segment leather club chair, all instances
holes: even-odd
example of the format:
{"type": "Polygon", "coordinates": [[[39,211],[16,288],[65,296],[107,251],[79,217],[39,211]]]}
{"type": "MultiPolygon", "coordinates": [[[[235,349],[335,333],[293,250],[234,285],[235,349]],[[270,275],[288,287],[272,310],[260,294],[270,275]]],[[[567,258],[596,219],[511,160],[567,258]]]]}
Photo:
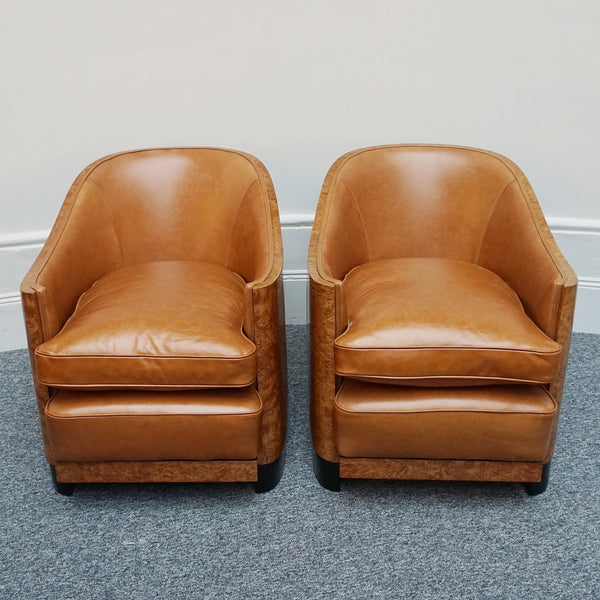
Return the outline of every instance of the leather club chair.
{"type": "Polygon", "coordinates": [[[326,489],[340,490],[340,478],[503,481],[523,482],[529,494],[543,493],[547,485],[570,342],[577,278],[553,240],[531,186],[519,168],[504,156],[477,149],[430,145],[400,145],[358,149],[339,158],[328,172],[317,209],[309,253],[312,366],[311,415],[316,477],[326,489]]]}
{"type": "Polygon", "coordinates": [[[273,488],[281,477],[286,426],[286,377],[282,277],[282,243],[276,197],[267,169],[254,157],[237,151],[205,148],[176,148],[126,152],[102,158],[85,169],[73,183],[45,246],[22,283],[21,291],[32,367],[45,450],[58,492],[69,495],[77,482],[253,482],[258,493],[273,488]]]}

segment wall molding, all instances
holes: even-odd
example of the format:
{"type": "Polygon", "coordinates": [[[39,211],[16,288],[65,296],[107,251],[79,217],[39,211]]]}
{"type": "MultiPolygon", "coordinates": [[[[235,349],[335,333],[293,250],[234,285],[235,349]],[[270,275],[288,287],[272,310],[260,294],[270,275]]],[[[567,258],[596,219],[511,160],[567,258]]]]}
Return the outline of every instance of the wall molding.
{"type": "MultiPolygon", "coordinates": [[[[574,329],[581,331],[600,333],[600,312],[597,308],[600,304],[600,220],[559,217],[549,217],[548,222],[559,245],[578,274],[579,286],[574,329]]],[[[49,230],[32,231],[0,234],[0,351],[26,347],[25,335],[21,313],[19,286],[21,280],[48,236],[49,230]]],[[[307,299],[308,275],[306,260],[314,213],[304,212],[300,213],[284,213],[280,215],[284,245],[284,269],[283,274],[286,308],[286,322],[296,324],[308,322],[307,299]]]]}
{"type": "Polygon", "coordinates": [[[589,235],[600,235],[600,220],[594,219],[568,218],[564,217],[550,217],[547,220],[553,234],[589,235]]]}
{"type": "MultiPolygon", "coordinates": [[[[592,219],[557,217],[548,217],[547,222],[554,233],[600,235],[600,219],[592,219]]],[[[50,229],[11,233],[0,233],[0,250],[13,247],[26,247],[43,245],[49,234],[50,229]]],[[[288,228],[312,228],[315,213],[309,212],[302,213],[280,213],[280,220],[283,229],[288,228]]]]}
{"type": "Polygon", "coordinates": [[[13,293],[0,294],[0,305],[20,304],[20,292],[11,292],[13,293]]]}
{"type": "Polygon", "coordinates": [[[35,247],[43,245],[51,230],[39,230],[37,231],[21,232],[0,234],[0,251],[5,249],[16,248],[22,249],[26,248],[35,247]]]}
{"type": "Polygon", "coordinates": [[[280,216],[280,220],[282,228],[289,227],[305,227],[312,228],[314,220],[314,213],[282,213],[280,216]]]}

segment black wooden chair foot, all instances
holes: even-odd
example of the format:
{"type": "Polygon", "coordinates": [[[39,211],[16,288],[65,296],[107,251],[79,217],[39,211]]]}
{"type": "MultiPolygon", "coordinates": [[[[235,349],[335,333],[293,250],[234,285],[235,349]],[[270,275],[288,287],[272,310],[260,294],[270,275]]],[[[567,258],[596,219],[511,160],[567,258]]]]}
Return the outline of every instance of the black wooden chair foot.
{"type": "Polygon", "coordinates": [[[278,459],[271,463],[263,465],[258,465],[258,481],[253,484],[254,489],[256,493],[264,493],[272,490],[277,486],[282,476],[285,462],[285,457],[283,453],[278,459]]]}
{"type": "Polygon", "coordinates": [[[76,484],[70,483],[58,482],[56,477],[56,473],[55,468],[51,465],[50,467],[51,471],[52,479],[55,489],[59,494],[67,496],[71,496],[73,493],[76,484]]]}
{"type": "Polygon", "coordinates": [[[547,489],[549,481],[550,462],[543,466],[542,474],[540,482],[526,483],[524,485],[526,491],[529,496],[533,496],[538,495],[542,493],[547,489]]]}
{"type": "Polygon", "coordinates": [[[316,477],[321,486],[328,490],[338,492],[341,490],[340,474],[339,476],[340,467],[339,463],[327,461],[323,459],[315,453],[313,453],[313,469],[316,477]]]}

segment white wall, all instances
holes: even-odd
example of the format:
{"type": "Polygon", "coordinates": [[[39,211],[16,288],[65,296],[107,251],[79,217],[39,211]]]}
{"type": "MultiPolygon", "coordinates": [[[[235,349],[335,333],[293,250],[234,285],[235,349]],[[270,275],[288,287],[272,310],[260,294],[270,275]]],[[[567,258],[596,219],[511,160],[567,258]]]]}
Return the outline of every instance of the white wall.
{"type": "MultiPolygon", "coordinates": [[[[578,274],[600,294],[600,204],[596,195],[600,182],[596,146],[599,136],[600,79],[598,75],[600,4],[592,0],[453,0],[365,0],[297,1],[106,0],[99,3],[58,0],[47,2],[0,0],[0,165],[0,280],[0,334],[15,324],[1,325],[3,310],[15,300],[14,266],[15,238],[28,242],[50,227],[71,181],[84,166],[99,156],[123,149],[171,145],[211,145],[244,149],[262,158],[274,178],[282,214],[288,216],[288,239],[302,238],[307,226],[296,227],[293,214],[309,215],[314,209],[325,172],[336,157],[350,149],[373,144],[401,142],[440,142],[485,147],[508,155],[523,168],[537,192],[546,214],[557,223],[571,223],[571,231],[587,231],[586,242],[577,242],[578,274]]],[[[286,249],[294,265],[304,264],[304,247],[288,241],[286,249]]],[[[303,286],[303,267],[289,268],[288,289],[303,286]]],[[[594,330],[585,318],[578,327],[594,330]]]]}

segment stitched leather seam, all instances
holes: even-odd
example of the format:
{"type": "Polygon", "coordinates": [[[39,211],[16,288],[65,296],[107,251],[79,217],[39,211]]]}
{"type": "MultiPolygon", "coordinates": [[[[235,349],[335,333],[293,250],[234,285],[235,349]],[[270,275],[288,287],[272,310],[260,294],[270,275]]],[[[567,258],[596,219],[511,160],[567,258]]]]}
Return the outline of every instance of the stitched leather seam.
{"type": "Polygon", "coordinates": [[[544,239],[540,234],[535,217],[532,213],[529,200],[530,200],[530,195],[524,191],[519,180],[511,165],[508,164],[497,155],[487,151],[479,149],[469,149],[472,151],[485,154],[495,159],[505,166],[513,175],[520,189],[522,194],[527,200],[526,202],[527,208],[535,228],[537,234],[549,257],[552,261],[556,269],[563,279],[565,279],[564,275],[554,259],[554,255],[547,246],[544,239]]]}
{"type": "Polygon", "coordinates": [[[226,263],[228,270],[230,263],[231,245],[233,237],[233,232],[238,219],[240,210],[243,203],[247,196],[249,191],[253,185],[259,181],[257,176],[248,185],[244,193],[238,202],[234,218],[233,218],[227,247],[226,260],[225,265],[226,263]]]}
{"type": "Polygon", "coordinates": [[[263,412],[262,406],[258,409],[253,411],[239,412],[223,412],[213,413],[191,412],[179,412],[175,413],[161,412],[146,412],[142,413],[130,412],[115,412],[111,414],[85,415],[75,415],[61,416],[54,413],[50,412],[51,406],[48,406],[45,411],[47,417],[54,420],[77,419],[94,419],[130,417],[137,418],[157,417],[160,418],[198,417],[202,418],[211,417],[248,417],[253,418],[259,415],[263,412]]]}
{"type": "Polygon", "coordinates": [[[95,182],[88,176],[87,180],[83,183],[88,183],[94,187],[98,193],[100,199],[102,203],[105,207],[110,217],[118,244],[123,264],[125,264],[125,259],[121,242],[117,229],[114,216],[114,213],[108,203],[105,199],[103,193],[95,182]]]}
{"type": "MultiPolygon", "coordinates": [[[[542,219],[545,219],[538,202],[533,191],[526,189],[524,190],[518,175],[505,158],[491,152],[479,149],[469,149],[475,152],[485,154],[497,160],[507,168],[512,173],[516,180],[523,197],[534,228],[539,240],[546,251],[546,254],[550,259],[561,278],[559,283],[560,287],[565,288],[566,278],[560,267],[556,262],[554,252],[547,246],[546,242],[539,229],[537,220],[532,210],[531,203],[536,204],[540,210],[542,219]]],[[[564,290],[562,290],[557,294],[555,294],[554,304],[552,314],[552,319],[551,328],[555,336],[557,329],[557,322],[558,312],[564,290]]]]}
{"type": "MultiPolygon", "coordinates": [[[[73,199],[63,220],[61,229],[57,234],[56,240],[53,241],[53,246],[40,267],[34,281],[37,283],[40,276],[53,255],[61,240],[74,207],[77,200],[77,197],[83,185],[98,167],[108,161],[121,154],[114,155],[110,155],[98,160],[96,164],[89,171],[76,189],[73,189],[73,184],[67,193],[67,195],[63,204],[73,195],[73,199]]],[[[52,230],[47,241],[50,241],[52,237],[52,230]]]]}
{"type": "MultiPolygon", "coordinates": [[[[280,258],[282,261],[282,241],[279,246],[274,239],[276,235],[281,236],[280,226],[278,232],[273,231],[273,203],[277,212],[277,204],[276,193],[268,171],[264,165],[255,157],[238,152],[230,151],[237,154],[250,162],[254,170],[265,201],[264,206],[267,232],[268,254],[268,259],[265,273],[258,279],[250,283],[253,289],[268,280],[273,275],[273,271],[275,267],[275,247],[277,244],[281,254],[280,258]]],[[[254,304],[252,307],[252,314],[254,317],[254,304]]],[[[275,279],[280,276],[281,269],[275,279]]],[[[276,220],[280,221],[278,215],[276,220]]]]}
{"type": "Polygon", "coordinates": [[[330,168],[326,176],[321,192],[313,226],[313,231],[318,227],[319,235],[315,260],[317,273],[327,282],[334,283],[339,280],[325,273],[322,262],[323,260],[323,246],[325,241],[328,223],[332,205],[331,197],[335,184],[340,177],[341,172],[346,163],[356,155],[362,153],[364,150],[350,152],[337,159],[330,168]],[[317,222],[322,201],[325,205],[322,216],[317,222]]]}
{"type": "Polygon", "coordinates": [[[547,385],[550,381],[544,381],[531,379],[511,378],[499,376],[493,376],[485,377],[467,374],[461,375],[426,375],[400,376],[375,375],[371,374],[349,373],[342,372],[336,369],[336,375],[365,382],[377,382],[378,380],[393,381],[409,381],[448,380],[462,381],[466,380],[473,381],[490,381],[497,382],[499,386],[504,382],[509,382],[517,384],[526,384],[547,385]]]}
{"type": "Polygon", "coordinates": [[[336,410],[352,416],[385,415],[417,415],[427,413],[438,413],[442,414],[446,413],[451,414],[459,412],[461,413],[478,414],[518,415],[549,416],[556,414],[556,405],[551,411],[522,411],[514,410],[510,411],[496,410],[468,409],[463,408],[449,409],[443,409],[403,410],[395,411],[391,410],[381,411],[375,411],[371,410],[367,411],[356,410],[354,411],[342,408],[336,403],[336,410]]]}
{"type": "Polygon", "coordinates": [[[558,355],[562,353],[562,348],[555,351],[543,351],[531,349],[507,348],[492,348],[453,346],[425,346],[405,347],[401,348],[395,347],[356,347],[344,346],[334,342],[334,347],[343,352],[362,352],[366,351],[371,352],[387,351],[397,352],[431,351],[463,351],[492,352],[510,352],[552,356],[553,355],[558,355]]]}
{"type": "Polygon", "coordinates": [[[158,389],[169,391],[176,391],[184,389],[188,389],[192,390],[221,388],[226,389],[232,389],[245,388],[252,384],[256,381],[256,377],[246,383],[239,383],[233,384],[220,382],[196,384],[170,384],[118,383],[85,383],[87,384],[55,382],[49,383],[39,380],[43,385],[50,386],[60,389],[88,390],[95,391],[130,389],[140,391],[152,391],[158,389]]]}
{"type": "Polygon", "coordinates": [[[371,260],[371,254],[368,236],[366,226],[360,208],[353,191],[347,182],[340,176],[337,180],[341,183],[346,187],[349,192],[354,204],[358,214],[363,230],[363,235],[365,240],[365,244],[367,249],[367,258],[369,263],[371,260]]]}
{"type": "Polygon", "coordinates": [[[485,239],[488,227],[495,212],[500,200],[503,196],[512,183],[518,182],[514,176],[504,187],[498,196],[493,204],[493,207],[489,215],[485,226],[482,231],[477,250],[475,259],[475,263],[479,266],[480,255],[483,244],[484,239],[485,239]]]}
{"type": "Polygon", "coordinates": [[[53,360],[58,359],[71,359],[75,358],[90,359],[124,359],[143,360],[147,359],[158,360],[193,360],[197,361],[216,360],[225,360],[229,361],[234,360],[245,360],[256,354],[256,346],[250,353],[239,356],[232,357],[222,356],[196,356],[182,355],[160,356],[139,354],[139,355],[94,354],[80,354],[56,355],[36,350],[36,355],[49,358],[53,360]]]}

